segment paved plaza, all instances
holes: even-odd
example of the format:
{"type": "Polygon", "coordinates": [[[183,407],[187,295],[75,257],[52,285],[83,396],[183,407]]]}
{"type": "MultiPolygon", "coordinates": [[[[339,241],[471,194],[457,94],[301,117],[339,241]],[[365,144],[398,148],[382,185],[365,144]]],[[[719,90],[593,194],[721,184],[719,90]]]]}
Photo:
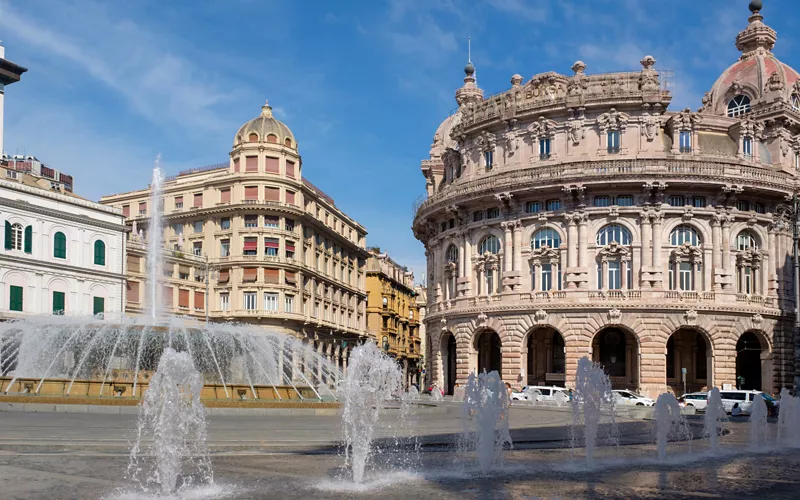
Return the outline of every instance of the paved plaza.
{"type": "MultiPolygon", "coordinates": [[[[344,479],[343,460],[338,445],[340,432],[338,416],[302,414],[257,416],[239,415],[210,415],[209,440],[216,486],[181,498],[437,498],[516,499],[549,498],[726,498],[748,496],[767,498],[795,498],[799,485],[793,472],[800,467],[800,452],[774,449],[745,454],[748,429],[747,421],[725,423],[729,433],[722,438],[723,449],[711,458],[705,440],[671,444],[667,461],[660,463],[653,448],[653,422],[622,419],[622,446],[601,449],[595,466],[587,470],[581,448],[573,453],[568,446],[571,415],[565,410],[514,408],[510,417],[515,449],[506,453],[505,466],[488,474],[479,474],[467,455],[460,454],[451,446],[460,430],[460,405],[446,404],[437,407],[423,406],[413,411],[406,431],[422,436],[423,452],[398,454],[387,451],[378,454],[365,485],[357,487],[344,479]]],[[[1,499],[46,499],[142,498],[124,474],[136,419],[135,414],[111,415],[68,413],[0,412],[0,457],[1,499]]],[[[393,418],[387,419],[380,432],[385,439],[394,433],[393,418]]],[[[689,418],[696,430],[701,420],[689,418]]]]}

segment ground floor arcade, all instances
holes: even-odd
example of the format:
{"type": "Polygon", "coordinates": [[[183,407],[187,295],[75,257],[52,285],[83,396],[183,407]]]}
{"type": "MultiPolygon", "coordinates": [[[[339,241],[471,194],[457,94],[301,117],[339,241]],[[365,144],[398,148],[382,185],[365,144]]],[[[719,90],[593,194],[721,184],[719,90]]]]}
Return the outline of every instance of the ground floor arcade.
{"type": "Polygon", "coordinates": [[[456,384],[464,384],[470,372],[497,371],[513,386],[538,385],[572,386],[578,359],[587,355],[603,366],[615,387],[629,389],[653,396],[668,390],[678,395],[715,387],[754,389],[776,394],[783,386],[792,386],[794,373],[794,350],[791,322],[758,314],[725,314],[697,311],[623,311],[613,309],[602,311],[577,311],[541,310],[528,314],[454,316],[437,319],[438,332],[429,324],[431,351],[430,368],[433,382],[452,395],[456,384]]]}

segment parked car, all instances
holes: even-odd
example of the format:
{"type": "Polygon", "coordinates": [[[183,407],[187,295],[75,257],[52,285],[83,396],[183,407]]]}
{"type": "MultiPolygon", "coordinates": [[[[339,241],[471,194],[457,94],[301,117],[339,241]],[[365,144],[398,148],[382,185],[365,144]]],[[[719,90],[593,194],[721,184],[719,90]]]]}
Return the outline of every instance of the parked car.
{"type": "Polygon", "coordinates": [[[623,390],[614,390],[612,391],[617,397],[617,404],[623,405],[644,406],[654,406],[655,402],[653,399],[647,398],[631,391],[623,390]]]}
{"type": "Polygon", "coordinates": [[[738,402],[742,415],[751,415],[753,402],[757,396],[764,398],[770,413],[776,413],[780,402],[771,396],[760,391],[752,390],[725,390],[720,392],[721,399],[726,412],[730,413],[734,405],[738,402]]]}
{"type": "Polygon", "coordinates": [[[708,403],[708,392],[695,392],[693,393],[687,393],[680,397],[678,401],[681,406],[690,406],[694,408],[699,411],[705,411],[708,403]]]}

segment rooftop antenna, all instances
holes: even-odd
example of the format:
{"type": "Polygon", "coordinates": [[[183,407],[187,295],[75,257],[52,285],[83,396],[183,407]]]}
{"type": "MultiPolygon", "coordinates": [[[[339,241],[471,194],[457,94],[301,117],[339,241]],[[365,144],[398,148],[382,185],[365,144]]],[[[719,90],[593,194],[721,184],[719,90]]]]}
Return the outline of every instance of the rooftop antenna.
{"type": "Polygon", "coordinates": [[[471,63],[471,37],[472,36],[468,37],[468,63],[471,63]]]}

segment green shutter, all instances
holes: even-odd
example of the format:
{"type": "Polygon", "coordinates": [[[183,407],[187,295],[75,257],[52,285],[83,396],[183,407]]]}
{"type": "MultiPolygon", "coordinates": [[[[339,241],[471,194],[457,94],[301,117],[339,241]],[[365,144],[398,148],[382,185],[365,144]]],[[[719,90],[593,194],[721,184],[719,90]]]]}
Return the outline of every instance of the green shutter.
{"type": "Polygon", "coordinates": [[[25,227],[24,234],[24,252],[30,254],[32,253],[32,226],[30,225],[25,227]]]}
{"type": "Polygon", "coordinates": [[[12,311],[16,311],[23,312],[23,287],[15,286],[10,286],[10,298],[9,309],[12,311]]]}
{"type": "Polygon", "coordinates": [[[97,240],[94,246],[94,264],[104,266],[105,264],[105,245],[103,241],[97,240]]]}
{"type": "Polygon", "coordinates": [[[12,249],[12,229],[10,221],[6,221],[5,224],[5,249],[8,250],[12,249]]]}
{"type": "Polygon", "coordinates": [[[57,232],[54,236],[54,257],[64,259],[66,258],[66,239],[65,235],[61,232],[57,232]]]}
{"type": "Polygon", "coordinates": [[[103,314],[104,312],[104,298],[102,297],[94,297],[93,300],[93,313],[94,315],[103,314]]]}
{"type": "Polygon", "coordinates": [[[53,315],[63,315],[65,310],[65,293],[63,292],[54,291],[52,299],[53,303],[53,315]]]}

